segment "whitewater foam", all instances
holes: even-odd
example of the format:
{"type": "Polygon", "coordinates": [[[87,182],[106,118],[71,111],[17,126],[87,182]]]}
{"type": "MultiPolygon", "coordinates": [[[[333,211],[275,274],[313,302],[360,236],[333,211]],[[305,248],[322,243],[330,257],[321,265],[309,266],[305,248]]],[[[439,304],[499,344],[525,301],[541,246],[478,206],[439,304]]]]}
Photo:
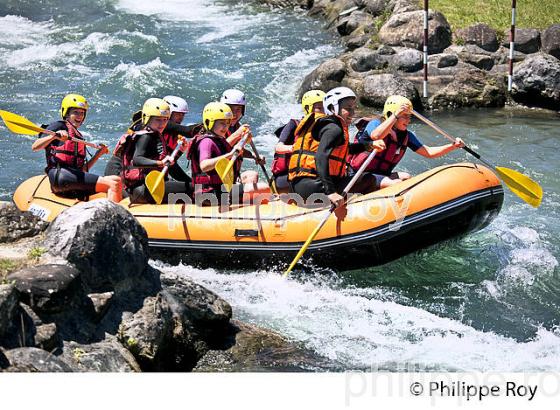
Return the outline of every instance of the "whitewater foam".
{"type": "Polygon", "coordinates": [[[253,272],[244,274],[220,273],[212,269],[201,270],[181,265],[174,267],[153,263],[159,268],[169,273],[188,276],[219,294],[231,303],[234,309],[234,315],[242,319],[280,332],[295,340],[300,341],[320,354],[342,363],[349,369],[365,369],[370,368],[395,370],[413,364],[420,369],[430,370],[485,371],[543,371],[560,369],[560,336],[541,328],[533,340],[524,343],[489,332],[480,331],[454,320],[437,316],[416,307],[407,306],[388,300],[379,300],[374,297],[381,289],[340,289],[332,279],[316,279],[307,281],[285,280],[277,273],[253,272]]]}

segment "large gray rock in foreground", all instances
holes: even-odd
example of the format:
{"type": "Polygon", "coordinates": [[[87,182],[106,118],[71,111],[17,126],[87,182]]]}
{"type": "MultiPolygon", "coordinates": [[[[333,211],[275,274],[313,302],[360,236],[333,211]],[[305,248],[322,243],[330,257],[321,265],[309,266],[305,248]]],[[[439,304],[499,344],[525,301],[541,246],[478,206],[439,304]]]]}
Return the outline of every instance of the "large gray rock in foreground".
{"type": "Polygon", "coordinates": [[[62,359],[44,350],[32,347],[23,347],[6,351],[5,354],[11,365],[5,371],[12,372],[72,372],[71,366],[62,359]]]}
{"type": "Polygon", "coordinates": [[[100,199],[76,205],[68,209],[58,216],[47,231],[45,245],[50,256],[63,258],[81,271],[82,280],[88,293],[103,292],[117,290],[125,291],[132,289],[140,283],[145,281],[144,272],[146,268],[148,259],[148,248],[147,235],[144,229],[132,215],[122,207],[104,199],[100,199]]]}
{"type": "Polygon", "coordinates": [[[72,341],[64,343],[64,352],[60,357],[76,372],[141,372],[140,367],[134,358],[132,354],[119,343],[114,336],[108,336],[105,340],[95,343],[83,345],[72,341]]]}
{"type": "Polygon", "coordinates": [[[35,216],[28,212],[22,212],[13,204],[9,204],[5,206],[0,206],[0,243],[5,242],[12,242],[25,237],[32,237],[42,232],[48,227],[48,223],[35,216]]]}
{"type": "MultiPolygon", "coordinates": [[[[379,38],[382,43],[392,46],[401,46],[413,48],[421,50],[423,43],[423,11],[412,11],[392,15],[389,19],[381,28],[379,32],[379,38]]],[[[440,53],[451,44],[452,35],[450,26],[443,14],[429,10],[429,25],[428,48],[430,53],[440,53]]]]}
{"type": "Polygon", "coordinates": [[[187,371],[192,369],[198,360],[209,348],[222,340],[232,314],[230,305],[212,292],[182,276],[168,274],[162,277],[163,290],[157,296],[146,298],[143,307],[134,313],[125,313],[117,335],[121,343],[129,349],[144,370],[155,371],[187,371]]]}
{"type": "Polygon", "coordinates": [[[521,63],[514,67],[512,96],[515,101],[528,105],[560,110],[560,60],[550,55],[542,53],[537,53],[531,55],[521,63]]]}
{"type": "Polygon", "coordinates": [[[22,300],[38,312],[55,313],[71,308],[81,298],[85,297],[81,285],[80,271],[68,265],[46,264],[48,265],[40,265],[24,268],[9,275],[8,280],[13,282],[22,296],[22,300]]]}

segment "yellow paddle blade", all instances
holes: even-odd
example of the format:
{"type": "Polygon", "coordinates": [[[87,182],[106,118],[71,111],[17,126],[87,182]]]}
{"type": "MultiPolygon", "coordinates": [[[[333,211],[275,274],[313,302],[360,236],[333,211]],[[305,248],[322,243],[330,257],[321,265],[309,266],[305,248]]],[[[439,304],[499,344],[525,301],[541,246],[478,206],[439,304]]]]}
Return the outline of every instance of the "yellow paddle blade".
{"type": "Polygon", "coordinates": [[[164,175],[161,171],[153,170],[147,175],[145,179],[145,183],[150,193],[155,201],[158,205],[162,203],[165,193],[164,175]]]}
{"type": "Polygon", "coordinates": [[[220,158],[216,164],[215,169],[226,188],[228,192],[230,192],[234,183],[234,174],[233,169],[234,161],[229,160],[226,158],[220,158]]]}
{"type": "Polygon", "coordinates": [[[0,116],[6,125],[9,130],[13,132],[19,134],[30,135],[34,135],[46,131],[40,127],[23,117],[19,115],[6,111],[0,110],[0,116]]]}
{"type": "Polygon", "coordinates": [[[503,182],[510,188],[510,190],[527,203],[536,208],[540,206],[543,195],[542,187],[535,181],[523,174],[512,169],[501,167],[497,167],[495,168],[503,182]]]}

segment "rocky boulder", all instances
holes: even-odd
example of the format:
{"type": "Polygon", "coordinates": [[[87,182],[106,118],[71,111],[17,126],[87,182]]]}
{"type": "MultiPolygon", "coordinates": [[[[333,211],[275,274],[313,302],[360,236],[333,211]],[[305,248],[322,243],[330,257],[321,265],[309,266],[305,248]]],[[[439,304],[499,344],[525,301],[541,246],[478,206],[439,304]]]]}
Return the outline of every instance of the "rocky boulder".
{"type": "Polygon", "coordinates": [[[364,72],[372,70],[382,69],[387,66],[387,59],[382,57],[377,51],[366,48],[359,48],[352,53],[352,56],[350,61],[350,65],[353,70],[357,72],[364,72]]]}
{"type": "Polygon", "coordinates": [[[341,36],[346,36],[351,34],[355,32],[359,29],[361,29],[361,32],[369,32],[374,29],[373,23],[374,21],[371,15],[362,11],[355,11],[349,15],[339,20],[338,24],[336,25],[336,29],[341,36]]]}
{"type": "Polygon", "coordinates": [[[287,371],[291,372],[312,371],[334,371],[342,369],[336,363],[330,362],[305,348],[289,341],[280,335],[272,331],[233,320],[228,333],[228,342],[221,349],[211,350],[204,355],[192,371],[199,372],[238,372],[287,371]]]}
{"type": "Polygon", "coordinates": [[[232,314],[230,305],[213,293],[183,277],[175,275],[167,275],[162,278],[163,290],[157,296],[146,298],[143,307],[135,313],[125,313],[118,334],[120,342],[129,349],[139,363],[143,370],[156,371],[166,370],[185,371],[191,370],[209,347],[221,341],[232,314]]]}
{"type": "Polygon", "coordinates": [[[45,246],[48,250],[48,256],[66,260],[80,271],[83,284],[87,293],[114,291],[130,291],[154,279],[145,277],[148,256],[148,246],[147,235],[144,229],[133,216],[122,207],[104,199],[99,199],[73,206],[59,215],[49,228],[46,237],[45,246]]]}
{"type": "Polygon", "coordinates": [[[560,104],[560,60],[550,55],[543,53],[537,53],[529,56],[522,62],[514,67],[513,78],[512,97],[516,101],[526,105],[535,106],[559,110],[560,104]]]}
{"type": "Polygon", "coordinates": [[[31,237],[37,235],[42,232],[48,227],[48,223],[35,216],[28,212],[22,212],[13,204],[8,204],[0,207],[0,243],[5,242],[12,242],[25,237],[31,237]]]}
{"type": "Polygon", "coordinates": [[[445,68],[452,67],[457,65],[459,60],[457,55],[452,53],[439,53],[441,54],[429,55],[428,58],[428,62],[434,64],[438,68],[445,68]]]}
{"type": "Polygon", "coordinates": [[[346,74],[346,66],[344,62],[338,59],[335,58],[329,59],[320,64],[318,67],[305,77],[299,90],[300,97],[306,92],[313,89],[319,89],[327,91],[340,85],[346,74]]]}
{"type": "Polygon", "coordinates": [[[356,0],[356,5],[363,7],[364,11],[368,13],[373,16],[379,16],[385,11],[388,6],[389,0],[356,0]]]}
{"type": "Polygon", "coordinates": [[[13,273],[8,276],[8,280],[13,282],[18,290],[21,294],[22,301],[32,307],[36,312],[43,313],[57,313],[67,309],[73,308],[75,304],[79,304],[86,297],[82,290],[80,272],[74,268],[67,265],[47,264],[28,267],[13,273]]]}
{"type": "Polygon", "coordinates": [[[486,24],[482,23],[478,23],[467,28],[455,30],[455,36],[465,44],[473,44],[487,51],[493,52],[497,50],[499,46],[496,31],[486,24]]]}
{"type": "Polygon", "coordinates": [[[499,107],[504,105],[506,100],[507,91],[503,76],[493,76],[485,71],[474,69],[470,70],[462,69],[457,71],[453,81],[446,86],[438,90],[434,95],[429,98],[429,105],[433,108],[453,108],[466,106],[479,107],[499,107]]]}
{"type": "Polygon", "coordinates": [[[390,67],[400,71],[407,72],[415,72],[423,68],[423,53],[415,49],[406,48],[398,51],[395,55],[391,56],[390,60],[390,67]]]}
{"type": "Polygon", "coordinates": [[[71,367],[74,372],[141,372],[140,367],[130,352],[120,344],[114,336],[109,336],[101,342],[83,345],[72,341],[64,343],[64,347],[63,354],[59,357],[71,367]]]}
{"type": "Polygon", "coordinates": [[[542,51],[560,59],[560,24],[554,24],[543,31],[541,39],[542,45],[542,51]]]}
{"type": "MultiPolygon", "coordinates": [[[[516,28],[515,33],[515,45],[514,49],[525,54],[535,53],[538,52],[541,46],[541,37],[540,33],[537,29],[525,28],[516,28]]],[[[508,49],[510,44],[508,35],[502,42],[502,46],[508,49]]]]}
{"type": "Polygon", "coordinates": [[[62,359],[44,350],[32,347],[23,347],[6,351],[5,355],[9,361],[11,366],[6,369],[6,371],[19,372],[72,372],[71,366],[62,359]]]}
{"type": "Polygon", "coordinates": [[[10,284],[2,284],[0,287],[0,341],[7,332],[15,317],[16,313],[18,309],[18,303],[19,303],[17,291],[14,285],[10,284]]]}
{"type": "Polygon", "coordinates": [[[417,90],[412,82],[395,74],[374,74],[366,77],[363,82],[363,89],[360,94],[360,102],[365,105],[373,107],[383,107],[385,101],[388,96],[396,94],[402,95],[410,99],[415,104],[419,102],[419,95],[417,90]]]}
{"type": "MultiPolygon", "coordinates": [[[[381,28],[379,32],[379,38],[382,43],[392,46],[402,46],[422,50],[423,42],[423,11],[410,11],[402,13],[393,14],[385,24],[381,28]]],[[[443,14],[430,10],[429,13],[429,23],[428,46],[429,53],[440,53],[451,44],[452,35],[450,26],[443,14]]]]}

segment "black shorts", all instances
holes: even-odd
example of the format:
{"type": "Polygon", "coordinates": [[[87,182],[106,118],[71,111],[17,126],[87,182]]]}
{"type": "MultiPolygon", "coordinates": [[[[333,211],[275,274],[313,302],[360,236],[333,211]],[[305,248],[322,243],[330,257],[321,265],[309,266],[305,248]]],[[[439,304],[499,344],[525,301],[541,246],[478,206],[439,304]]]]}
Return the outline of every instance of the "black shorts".
{"type": "Polygon", "coordinates": [[[71,197],[77,197],[96,194],[96,187],[99,177],[98,175],[72,168],[59,167],[57,168],[50,168],[47,172],[53,193],[71,197]]]}

